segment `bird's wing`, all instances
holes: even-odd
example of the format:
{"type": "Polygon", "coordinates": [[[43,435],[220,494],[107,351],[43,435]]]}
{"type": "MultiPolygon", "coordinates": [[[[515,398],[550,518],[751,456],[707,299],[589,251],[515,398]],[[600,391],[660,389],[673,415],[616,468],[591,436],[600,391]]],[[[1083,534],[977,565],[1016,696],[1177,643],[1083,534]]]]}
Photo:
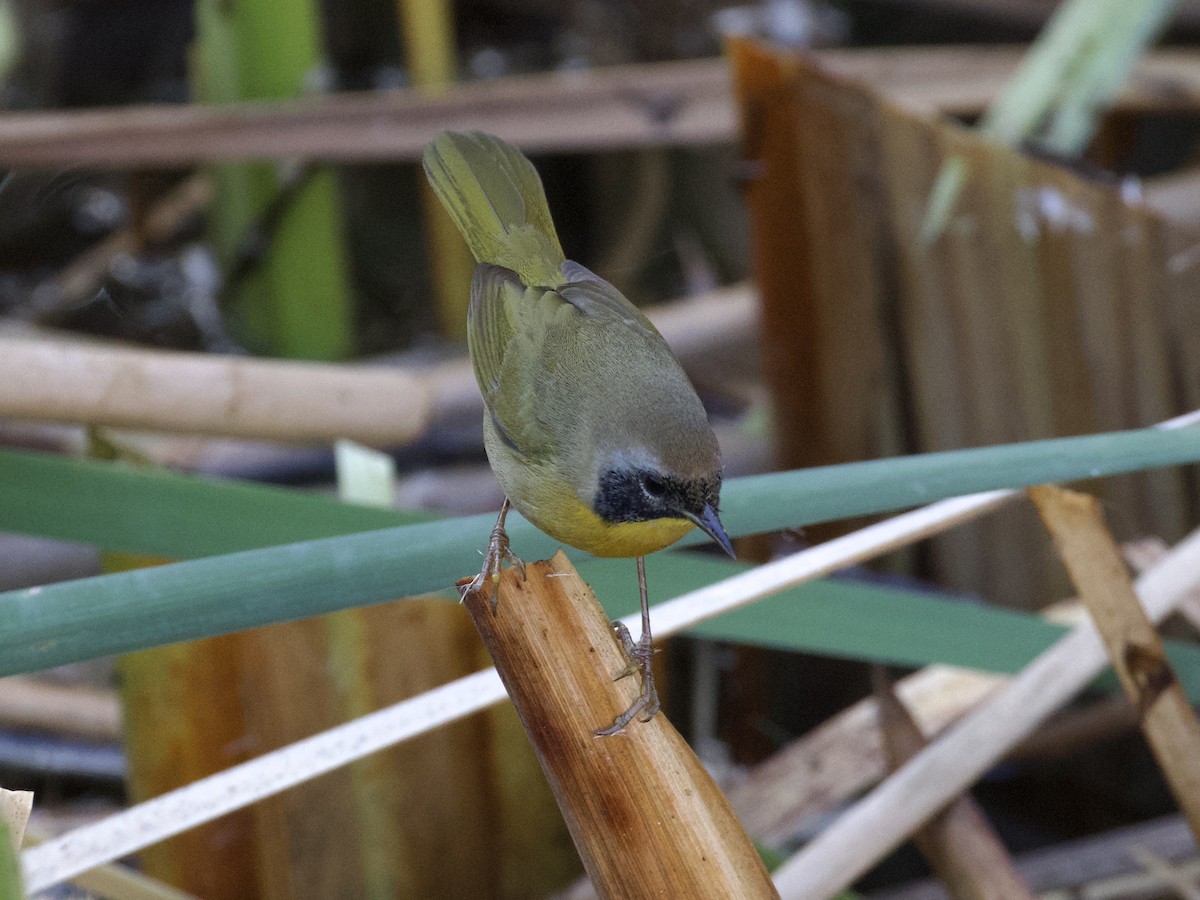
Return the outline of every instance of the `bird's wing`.
{"type": "Polygon", "coordinates": [[[594,395],[631,394],[643,389],[647,360],[677,367],[664,339],[644,315],[611,285],[575,263],[563,267],[563,275],[571,280],[557,287],[526,286],[515,272],[499,266],[479,265],[474,274],[468,320],[468,337],[475,374],[493,423],[510,448],[530,462],[546,461],[582,441],[596,406],[588,400],[594,395]],[[654,352],[644,352],[647,344],[654,352]]]}
{"type": "Polygon", "coordinates": [[[554,448],[553,435],[540,424],[538,413],[538,376],[544,368],[544,316],[530,315],[530,304],[544,304],[543,295],[553,295],[549,288],[528,289],[515,272],[500,266],[482,264],[476,267],[473,277],[468,318],[468,343],[474,371],[488,412],[501,436],[514,452],[531,460],[546,457],[554,448]]]}
{"type": "Polygon", "coordinates": [[[650,342],[669,350],[668,345],[647,317],[610,283],[578,263],[569,260],[562,265],[561,270],[568,282],[558,288],[558,292],[567,303],[602,327],[615,327],[631,329],[650,342]]]}

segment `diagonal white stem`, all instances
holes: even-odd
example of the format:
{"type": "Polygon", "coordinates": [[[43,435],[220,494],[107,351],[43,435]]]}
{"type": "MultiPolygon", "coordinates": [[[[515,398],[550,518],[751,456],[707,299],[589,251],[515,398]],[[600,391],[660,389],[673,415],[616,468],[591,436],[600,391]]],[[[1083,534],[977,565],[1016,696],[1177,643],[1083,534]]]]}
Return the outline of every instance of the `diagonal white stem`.
{"type": "MultiPolygon", "coordinates": [[[[84,826],[22,853],[25,887],[32,895],[92,868],[135,852],[195,826],[251,804],[379,750],[462,718],[503,699],[505,691],[494,668],[469,676],[149,800],[93,824],[84,826]]],[[[946,500],[903,514],[671,600],[654,608],[654,631],[663,637],[783,590],[920,540],[991,511],[1019,495],[1015,490],[999,490],[946,500]]],[[[1200,411],[1164,423],[1161,427],[1180,427],[1200,421],[1200,411]]]]}
{"type": "MultiPolygon", "coordinates": [[[[381,710],[154,798],[21,853],[26,889],[33,894],[101,864],[119,858],[375,752],[468,715],[503,699],[506,693],[494,668],[456,680],[422,695],[381,710]]],[[[654,608],[654,632],[666,637],[706,619],[920,539],[987,512],[1016,495],[1011,491],[996,491],[943,501],[899,516],[668,601],[654,608]]],[[[634,615],[627,624],[637,625],[634,615]]]]}
{"type": "MultiPolygon", "coordinates": [[[[937,811],[963,792],[1052,713],[1063,706],[1107,666],[1109,659],[1093,624],[1088,620],[1074,628],[1017,675],[1006,687],[918,754],[775,872],[775,881],[782,897],[815,900],[832,896],[859,877],[937,811]]],[[[1200,529],[1178,544],[1163,560],[1136,581],[1137,592],[1149,617],[1157,623],[1170,613],[1200,579],[1200,529]]]]}

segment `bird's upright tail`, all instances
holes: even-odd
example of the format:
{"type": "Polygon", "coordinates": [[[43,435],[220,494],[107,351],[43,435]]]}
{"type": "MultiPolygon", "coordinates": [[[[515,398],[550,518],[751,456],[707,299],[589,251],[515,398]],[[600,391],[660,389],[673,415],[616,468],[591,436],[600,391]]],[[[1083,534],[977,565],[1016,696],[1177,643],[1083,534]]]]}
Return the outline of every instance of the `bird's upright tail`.
{"type": "Polygon", "coordinates": [[[541,180],[532,164],[519,150],[491,135],[476,131],[467,133],[444,132],[424,148],[423,165],[429,182],[461,232],[478,262],[500,265],[516,271],[526,283],[553,284],[565,259],[552,221],[541,180]]]}

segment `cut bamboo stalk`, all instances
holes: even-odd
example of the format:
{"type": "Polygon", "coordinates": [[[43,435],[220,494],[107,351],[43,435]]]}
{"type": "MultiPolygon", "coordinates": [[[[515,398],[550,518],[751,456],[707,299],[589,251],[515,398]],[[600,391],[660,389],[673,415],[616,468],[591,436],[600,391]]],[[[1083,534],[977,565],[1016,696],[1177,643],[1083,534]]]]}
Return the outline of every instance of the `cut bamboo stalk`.
{"type": "MultiPolygon", "coordinates": [[[[1032,900],[1033,894],[1014,869],[1011,858],[976,803],[967,793],[950,802],[949,806],[918,830],[913,839],[921,853],[944,884],[948,895],[959,900],[1032,900]]],[[[879,726],[889,767],[894,770],[915,756],[927,743],[915,720],[884,678],[879,678],[874,693],[880,712],[879,726]]],[[[876,676],[881,673],[880,667],[875,667],[876,676]]]]}
{"type": "MultiPolygon", "coordinates": [[[[783,897],[826,898],[853,881],[956,795],[962,792],[1042,721],[1081,690],[1105,665],[1107,658],[1095,628],[1088,623],[1076,627],[1016,676],[1011,683],[910,761],[774,873],[783,897]]],[[[1200,577],[1200,531],[1191,533],[1157,568],[1138,579],[1137,588],[1151,619],[1157,622],[1169,613],[1200,577]]]]}
{"type": "Polygon", "coordinates": [[[1103,520],[1098,501],[1092,496],[1052,486],[1039,486],[1029,491],[1068,571],[1088,609],[1106,647],[1113,667],[1132,703],[1139,711],[1142,729],[1174,795],[1200,841],[1200,723],[1170,665],[1156,630],[1139,602],[1118,549],[1103,520]]]}
{"type": "Polygon", "coordinates": [[[664,714],[630,724],[622,733],[605,738],[595,735],[635,700],[640,690],[637,677],[613,680],[627,662],[603,610],[561,550],[552,561],[528,564],[524,580],[518,570],[507,570],[500,579],[496,614],[484,596],[473,593],[465,602],[518,711],[588,872],[602,897],[752,898],[776,896],[768,872],[721,792],[664,714]]]}
{"type": "MultiPolygon", "coordinates": [[[[294,442],[329,442],[343,437],[376,447],[412,442],[445,416],[482,416],[482,402],[468,362],[464,359],[436,366],[396,368],[360,367],[134,349],[113,344],[51,340],[0,334],[0,417],[65,422],[294,442]]],[[[651,311],[651,318],[694,372],[729,339],[748,344],[754,331],[754,293],[741,285],[651,311]]]]}

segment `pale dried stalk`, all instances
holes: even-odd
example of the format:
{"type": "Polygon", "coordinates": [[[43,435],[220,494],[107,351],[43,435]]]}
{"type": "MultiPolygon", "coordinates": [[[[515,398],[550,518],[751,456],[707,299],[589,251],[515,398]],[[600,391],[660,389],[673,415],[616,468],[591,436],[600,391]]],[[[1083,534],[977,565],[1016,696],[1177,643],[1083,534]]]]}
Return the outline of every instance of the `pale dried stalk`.
{"type": "MultiPolygon", "coordinates": [[[[0,416],[15,419],[63,422],[298,443],[328,443],[344,438],[373,446],[391,446],[414,441],[443,416],[482,415],[482,402],[468,362],[464,359],[430,367],[363,367],[137,349],[103,343],[42,339],[10,331],[0,334],[0,416]]],[[[650,316],[685,362],[709,357],[732,340],[748,343],[755,326],[755,296],[747,286],[736,286],[652,310],[650,316]]]]}
{"type": "MultiPolygon", "coordinates": [[[[195,896],[121,865],[109,863],[79,875],[72,879],[72,885],[99,897],[117,900],[195,900],[195,896]]],[[[48,837],[30,825],[25,832],[24,846],[29,847],[44,843],[48,837]]]]}
{"type": "MultiPolygon", "coordinates": [[[[874,698],[866,698],[834,716],[753,769],[748,779],[728,789],[729,799],[750,834],[770,844],[781,844],[793,838],[799,820],[827,811],[874,785],[887,773],[878,725],[878,705],[874,698]]],[[[937,735],[1009,679],[1005,676],[990,674],[936,664],[902,679],[894,687],[925,735],[937,735]]]]}
{"type": "Polygon", "coordinates": [[[311,363],[260,360],[187,353],[167,353],[74,343],[5,338],[0,340],[4,373],[0,380],[0,414],[14,418],[84,423],[284,441],[329,442],[348,435],[372,445],[408,442],[422,433],[431,417],[433,387],[430,381],[406,372],[377,368],[346,369],[311,363]]]}
{"type": "MultiPolygon", "coordinates": [[[[42,890],[85,870],[121,857],[377,751],[475,712],[503,699],[504,689],[494,668],[464,678],[150,800],[25,852],[21,858],[29,890],[42,890]]],[[[991,511],[1018,496],[1012,490],[987,492],[943,501],[895,517],[654,607],[654,634],[663,637],[772,594],[904,546],[991,511]]],[[[1164,423],[1163,427],[1180,427],[1192,423],[1199,414],[1195,413],[1164,423]]],[[[632,615],[626,623],[636,629],[640,625],[632,615]]]]}
{"type": "Polygon", "coordinates": [[[1200,840],[1200,724],[1168,661],[1159,636],[1139,603],[1118,548],[1105,525],[1098,501],[1092,496],[1052,486],[1040,486],[1029,491],[1069,573],[1087,607],[1107,649],[1112,664],[1130,701],[1139,710],[1142,728],[1173,793],[1194,832],[1200,840]]]}
{"type": "MultiPolygon", "coordinates": [[[[951,801],[947,808],[924,824],[913,836],[914,842],[952,898],[959,900],[1032,900],[1033,895],[1015,870],[1010,856],[970,794],[964,794],[951,801]]],[[[898,768],[918,753],[927,743],[915,720],[884,679],[880,678],[875,693],[879,708],[879,727],[890,769],[898,768]]],[[[877,677],[881,670],[875,667],[877,677]]]]}
{"type": "MultiPolygon", "coordinates": [[[[1150,537],[1123,545],[1122,550],[1123,557],[1136,574],[1156,565],[1169,550],[1168,545],[1158,537],[1150,537]]],[[[1177,613],[1186,620],[1195,630],[1200,631],[1200,590],[1191,592],[1182,600],[1177,609],[1177,613]]]]}
{"type": "Polygon", "coordinates": [[[472,594],[466,605],[507,687],[590,877],[602,897],[671,896],[717,900],[777,896],[768,873],[724,796],[665,715],[632,724],[619,734],[603,737],[593,734],[631,704],[640,690],[637,677],[613,680],[627,663],[601,606],[561,550],[552,561],[528,564],[525,578],[516,570],[506,570],[499,585],[498,614],[493,614],[488,598],[472,594]]]}
{"type": "MultiPolygon", "coordinates": [[[[774,873],[782,896],[813,900],[831,896],[872,867],[882,857],[955,796],[963,792],[1035,727],[1079,692],[1104,666],[1108,660],[1095,628],[1090,623],[1077,626],[1034,661],[988,701],[947,732],[855,806],[774,873]]],[[[1200,530],[1188,536],[1155,569],[1139,578],[1136,588],[1152,621],[1161,621],[1200,578],[1200,530]]]]}
{"type": "MultiPolygon", "coordinates": [[[[41,891],[78,873],[129,854],[389,746],[464,717],[501,700],[506,694],[495,668],[469,676],[180,788],[68,833],[21,854],[27,889],[41,891]]],[[[995,491],[947,500],[904,514],[654,607],[654,633],[662,638],[711,617],[932,535],[995,508],[1017,495],[1013,491],[995,491]]],[[[641,626],[634,615],[625,623],[635,630],[641,626]]]]}
{"type": "MultiPolygon", "coordinates": [[[[726,789],[731,802],[750,834],[771,844],[782,844],[792,839],[802,819],[827,812],[877,783],[887,773],[877,724],[879,706],[874,698],[866,697],[790,743],[750,772],[748,778],[726,789]]],[[[983,701],[990,693],[1011,681],[1009,676],[944,665],[930,665],[898,681],[893,688],[927,737],[937,735],[983,701]]],[[[1062,753],[1075,744],[1128,729],[1134,724],[1132,711],[1124,697],[1115,697],[1116,703],[1100,702],[1063,720],[1060,727],[1052,722],[1015,748],[1012,755],[1038,756],[1049,752],[1062,753]]],[[[1086,612],[1077,600],[1068,600],[1042,610],[1042,616],[1069,625],[1086,619],[1086,612]]]]}

